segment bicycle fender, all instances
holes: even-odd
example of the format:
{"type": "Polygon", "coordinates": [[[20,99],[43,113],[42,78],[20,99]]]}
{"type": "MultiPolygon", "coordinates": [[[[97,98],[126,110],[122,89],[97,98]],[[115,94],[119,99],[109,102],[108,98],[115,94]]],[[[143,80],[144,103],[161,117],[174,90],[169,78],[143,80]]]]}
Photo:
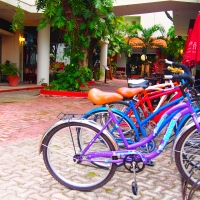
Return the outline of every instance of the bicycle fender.
{"type": "MultiPolygon", "coordinates": [[[[108,110],[105,106],[102,106],[95,108],[89,111],[82,116],[82,118],[84,118],[89,115],[93,114],[95,112],[100,111],[104,111],[108,112],[108,110]]],[[[123,116],[124,113],[114,108],[111,108],[112,111],[115,112],[120,115],[122,114],[123,116]]]]}
{"type": "MultiPolygon", "coordinates": [[[[39,153],[40,155],[43,150],[42,147],[43,142],[47,136],[50,132],[52,130],[58,126],[62,125],[63,124],[71,122],[82,122],[83,124],[87,124],[94,127],[95,128],[96,128],[100,131],[102,128],[99,124],[94,121],[85,119],[70,118],[72,119],[64,119],[57,122],[50,127],[43,135],[40,141],[39,146],[39,153]]],[[[106,129],[102,132],[106,135],[113,145],[116,151],[117,150],[119,149],[118,145],[112,135],[111,135],[106,129]]]]}

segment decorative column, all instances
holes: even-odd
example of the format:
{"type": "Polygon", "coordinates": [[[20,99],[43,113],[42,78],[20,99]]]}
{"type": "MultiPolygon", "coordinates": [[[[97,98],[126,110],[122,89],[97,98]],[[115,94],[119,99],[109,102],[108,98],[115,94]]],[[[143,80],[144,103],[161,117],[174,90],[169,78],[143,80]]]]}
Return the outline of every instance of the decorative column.
{"type": "Polygon", "coordinates": [[[38,50],[37,67],[37,84],[45,83],[49,84],[49,64],[50,46],[50,25],[47,25],[46,27],[41,30],[38,30],[38,37],[37,44],[38,50]]]}
{"type": "Polygon", "coordinates": [[[104,79],[105,77],[105,68],[102,66],[107,66],[107,59],[108,47],[108,43],[110,42],[106,41],[101,41],[100,44],[101,44],[101,48],[100,61],[100,71],[103,73],[100,73],[100,79],[104,79]]]}

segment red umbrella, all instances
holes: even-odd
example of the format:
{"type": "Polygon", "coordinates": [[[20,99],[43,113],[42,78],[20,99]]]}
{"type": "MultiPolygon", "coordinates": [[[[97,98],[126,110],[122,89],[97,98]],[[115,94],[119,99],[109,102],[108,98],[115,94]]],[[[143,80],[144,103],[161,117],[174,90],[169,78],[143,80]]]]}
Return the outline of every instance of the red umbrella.
{"type": "Polygon", "coordinates": [[[185,54],[189,44],[189,42],[191,38],[192,33],[192,29],[190,28],[188,31],[187,38],[185,44],[183,53],[185,54]]]}
{"type": "Polygon", "coordinates": [[[192,32],[190,38],[188,38],[188,46],[186,50],[183,58],[183,62],[191,68],[195,67],[199,62],[200,64],[200,14],[198,14],[196,18],[192,32]]]}

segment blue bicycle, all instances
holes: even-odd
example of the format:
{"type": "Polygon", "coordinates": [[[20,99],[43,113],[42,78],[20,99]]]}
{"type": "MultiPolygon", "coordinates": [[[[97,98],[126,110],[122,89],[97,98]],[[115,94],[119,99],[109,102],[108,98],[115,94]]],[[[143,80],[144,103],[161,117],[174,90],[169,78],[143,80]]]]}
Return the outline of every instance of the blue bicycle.
{"type": "MultiPolygon", "coordinates": [[[[175,94],[180,98],[178,98],[159,108],[154,112],[150,114],[146,119],[142,116],[142,112],[139,107],[135,108],[135,103],[138,103],[132,97],[144,91],[144,87],[148,87],[143,83],[136,86],[137,85],[133,86],[136,88],[123,88],[118,90],[119,94],[121,94],[124,98],[129,100],[128,103],[124,102],[109,102],[110,107],[115,107],[120,104],[123,108],[123,112],[121,112],[115,108],[111,108],[114,114],[118,121],[118,123],[124,134],[128,143],[129,144],[133,144],[140,141],[145,139],[149,134],[155,126],[155,122],[153,125],[152,119],[157,116],[162,112],[174,105],[182,101],[184,97],[180,97],[181,92],[179,87],[177,86],[173,88],[167,89],[163,89],[162,93],[159,94],[158,97],[167,94],[175,94]],[[129,115],[130,111],[132,111],[132,116],[129,115]],[[178,90],[180,94],[177,94],[178,90]],[[134,117],[134,121],[132,120],[134,117]]],[[[91,110],[83,115],[83,118],[90,119],[95,121],[103,126],[108,119],[109,115],[106,107],[104,105],[103,107],[99,107],[91,110]]],[[[107,126],[107,130],[112,134],[119,146],[123,148],[124,144],[122,138],[119,136],[116,125],[115,127],[112,123],[107,126]]],[[[175,131],[174,136],[178,135],[179,132],[185,123],[186,125],[189,120],[191,115],[187,115],[178,122],[174,129],[175,131]]],[[[156,144],[154,140],[153,140],[143,146],[139,147],[141,151],[145,153],[152,152],[156,148],[156,144]]],[[[191,73],[187,66],[178,63],[174,63],[165,59],[164,62],[168,63],[173,66],[177,66],[183,68],[190,77],[191,73]]],[[[200,107],[195,108],[195,112],[200,113],[200,107]]],[[[186,94],[190,100],[190,96],[187,92],[186,94]]],[[[151,99],[152,97],[148,98],[151,99]]]]}

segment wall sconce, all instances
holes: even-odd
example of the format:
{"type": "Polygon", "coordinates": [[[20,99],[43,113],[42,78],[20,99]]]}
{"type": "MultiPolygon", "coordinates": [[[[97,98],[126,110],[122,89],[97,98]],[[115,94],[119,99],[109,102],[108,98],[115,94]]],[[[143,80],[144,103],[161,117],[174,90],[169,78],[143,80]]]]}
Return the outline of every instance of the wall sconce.
{"type": "Polygon", "coordinates": [[[21,44],[22,43],[25,42],[25,38],[20,36],[19,40],[21,44]]]}

